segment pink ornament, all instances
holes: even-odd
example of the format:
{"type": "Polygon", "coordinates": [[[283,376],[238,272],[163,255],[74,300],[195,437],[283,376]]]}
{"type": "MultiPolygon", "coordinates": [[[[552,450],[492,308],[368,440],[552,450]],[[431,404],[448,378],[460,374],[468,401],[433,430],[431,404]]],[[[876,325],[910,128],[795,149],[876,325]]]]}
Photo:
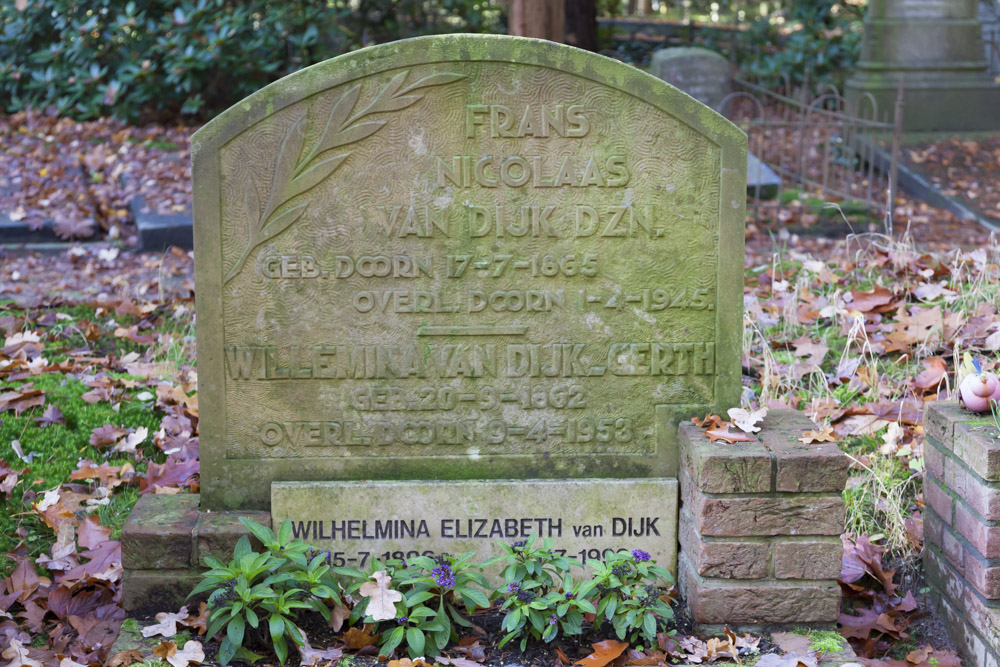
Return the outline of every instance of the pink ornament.
{"type": "Polygon", "coordinates": [[[984,372],[968,375],[962,381],[960,387],[960,393],[962,401],[966,408],[975,412],[986,412],[990,410],[990,399],[1000,400],[1000,382],[995,374],[984,372]]]}

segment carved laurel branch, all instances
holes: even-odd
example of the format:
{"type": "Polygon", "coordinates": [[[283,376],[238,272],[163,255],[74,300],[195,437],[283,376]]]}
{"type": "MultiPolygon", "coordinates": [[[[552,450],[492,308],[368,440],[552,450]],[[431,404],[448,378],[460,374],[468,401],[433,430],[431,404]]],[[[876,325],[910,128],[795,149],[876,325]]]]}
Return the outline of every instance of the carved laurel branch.
{"type": "Polygon", "coordinates": [[[310,203],[308,199],[291,201],[305,194],[332,174],[351,154],[353,150],[337,151],[341,148],[371,136],[387,123],[388,119],[369,119],[372,115],[405,109],[424,98],[424,94],[413,94],[416,90],[451,83],[466,77],[457,73],[437,73],[426,76],[404,87],[409,71],[403,71],[393,77],[360,112],[355,110],[361,91],[361,84],[356,84],[342,94],[325,120],[312,112],[299,114],[284,133],[279,149],[275,169],[266,198],[262,198],[252,172],[248,175],[244,197],[247,216],[251,221],[251,229],[246,249],[226,275],[222,284],[227,283],[239,274],[252,252],[284,231],[301,218],[310,203]],[[306,130],[315,128],[322,124],[318,140],[307,148],[305,142],[306,130]]]}

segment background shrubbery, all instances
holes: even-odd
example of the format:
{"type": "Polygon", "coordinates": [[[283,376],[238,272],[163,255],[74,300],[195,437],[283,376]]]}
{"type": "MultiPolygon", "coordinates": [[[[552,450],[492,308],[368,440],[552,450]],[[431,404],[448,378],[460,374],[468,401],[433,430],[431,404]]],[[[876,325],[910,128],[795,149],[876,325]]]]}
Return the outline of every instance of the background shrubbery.
{"type": "Polygon", "coordinates": [[[353,8],[348,0],[130,0],[19,0],[0,2],[0,112],[54,106],[58,112],[87,120],[111,114],[128,119],[166,118],[178,114],[201,116],[227,107],[271,81],[300,68],[371,43],[431,33],[496,31],[502,25],[500,11],[486,0],[439,0],[431,4],[420,0],[362,0],[353,8]]]}

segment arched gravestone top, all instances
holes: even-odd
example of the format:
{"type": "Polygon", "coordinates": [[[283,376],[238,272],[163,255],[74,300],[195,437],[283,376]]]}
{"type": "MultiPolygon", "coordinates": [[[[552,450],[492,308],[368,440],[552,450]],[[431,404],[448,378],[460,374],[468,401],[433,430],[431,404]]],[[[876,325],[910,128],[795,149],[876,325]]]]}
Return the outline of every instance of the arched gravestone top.
{"type": "Polygon", "coordinates": [[[233,106],[194,135],[195,235],[202,460],[202,505],[208,509],[268,507],[271,482],[308,480],[659,477],[676,475],[675,419],[736,405],[739,397],[746,137],[724,118],[651,75],[607,58],[550,42],[502,36],[450,35],[401,41],[354,52],[294,73],[233,106]]]}
{"type": "Polygon", "coordinates": [[[715,110],[729,92],[730,64],[725,57],[714,51],[700,47],[673,47],[657,50],[652,56],[650,66],[651,73],[685,92],[715,110]]]}

